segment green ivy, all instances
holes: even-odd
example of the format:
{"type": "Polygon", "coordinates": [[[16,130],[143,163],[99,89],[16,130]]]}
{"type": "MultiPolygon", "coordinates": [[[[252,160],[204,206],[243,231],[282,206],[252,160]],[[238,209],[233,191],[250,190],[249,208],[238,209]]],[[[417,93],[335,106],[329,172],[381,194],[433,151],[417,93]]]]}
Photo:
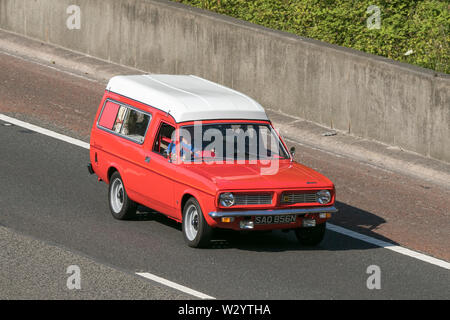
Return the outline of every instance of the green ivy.
{"type": "Polygon", "coordinates": [[[428,0],[281,0],[172,0],[233,17],[274,29],[288,32],[338,45],[343,46],[446,73],[450,73],[450,28],[449,1],[428,0]],[[367,8],[372,5],[379,6],[381,13],[381,29],[367,29],[367,19],[374,13],[367,13],[367,8]],[[413,51],[408,55],[404,54],[413,51]]]}

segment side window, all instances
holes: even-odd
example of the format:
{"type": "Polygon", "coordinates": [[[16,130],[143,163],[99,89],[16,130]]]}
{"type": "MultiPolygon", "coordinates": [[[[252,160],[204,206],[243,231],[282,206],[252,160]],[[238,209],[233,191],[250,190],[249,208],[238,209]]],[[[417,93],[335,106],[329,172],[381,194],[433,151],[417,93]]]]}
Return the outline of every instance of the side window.
{"type": "Polygon", "coordinates": [[[107,101],[104,107],[100,118],[98,124],[102,127],[112,130],[115,123],[116,117],[119,109],[119,105],[110,101],[107,101]]]}
{"type": "Polygon", "coordinates": [[[129,109],[124,106],[120,106],[119,110],[116,117],[114,125],[112,130],[116,132],[116,133],[120,133],[123,124],[127,109],[129,109]]]}
{"type": "Polygon", "coordinates": [[[98,123],[98,125],[102,127],[139,143],[143,143],[147,129],[151,119],[150,115],[130,108],[111,101],[107,101],[104,107],[98,123]]]}
{"type": "Polygon", "coordinates": [[[140,143],[144,141],[146,131],[151,117],[147,114],[137,111],[133,109],[128,109],[128,112],[125,114],[122,127],[120,133],[125,136],[140,143]]]}
{"type": "Polygon", "coordinates": [[[153,151],[167,157],[170,152],[169,148],[172,149],[174,145],[171,143],[172,141],[173,136],[175,132],[175,128],[172,126],[166,123],[161,123],[159,130],[154,143],[153,151]]]}

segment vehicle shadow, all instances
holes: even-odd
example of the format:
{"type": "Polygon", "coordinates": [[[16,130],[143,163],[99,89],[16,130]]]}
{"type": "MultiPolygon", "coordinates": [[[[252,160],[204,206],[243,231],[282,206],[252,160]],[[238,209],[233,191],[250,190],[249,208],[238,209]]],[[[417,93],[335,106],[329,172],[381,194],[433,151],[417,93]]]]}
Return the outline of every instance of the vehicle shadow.
{"type": "Polygon", "coordinates": [[[181,224],[172,219],[169,218],[163,214],[156,211],[150,208],[148,208],[144,206],[139,205],[137,209],[137,212],[136,216],[131,220],[136,221],[154,221],[175,229],[182,231],[181,224]]]}
{"type": "MultiPolygon", "coordinates": [[[[311,250],[339,251],[350,250],[365,250],[377,248],[377,246],[328,229],[323,242],[317,246],[311,247],[299,245],[293,231],[285,232],[279,230],[271,231],[244,231],[240,232],[224,229],[215,231],[211,246],[207,249],[233,249],[262,252],[304,251],[311,250]]],[[[329,222],[333,224],[394,245],[399,245],[396,242],[377,233],[376,229],[387,221],[382,218],[369,212],[341,202],[336,202],[336,207],[340,210],[329,222]]],[[[181,224],[153,210],[143,207],[139,207],[136,220],[143,221],[154,221],[176,229],[181,231],[181,224]]]]}

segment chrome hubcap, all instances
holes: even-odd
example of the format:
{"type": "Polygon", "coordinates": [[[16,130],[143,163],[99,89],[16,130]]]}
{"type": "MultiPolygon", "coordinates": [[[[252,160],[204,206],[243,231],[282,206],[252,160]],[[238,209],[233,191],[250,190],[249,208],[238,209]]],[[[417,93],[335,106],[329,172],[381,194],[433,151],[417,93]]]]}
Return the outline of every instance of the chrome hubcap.
{"type": "Polygon", "coordinates": [[[190,240],[191,241],[195,239],[197,235],[198,231],[199,223],[199,214],[197,209],[195,205],[191,204],[187,209],[185,219],[186,219],[185,226],[185,233],[189,241],[190,240]]]}
{"type": "Polygon", "coordinates": [[[112,208],[115,213],[119,213],[122,210],[124,201],[124,190],[123,185],[120,179],[115,179],[112,183],[111,191],[111,195],[110,199],[111,205],[112,208]]]}

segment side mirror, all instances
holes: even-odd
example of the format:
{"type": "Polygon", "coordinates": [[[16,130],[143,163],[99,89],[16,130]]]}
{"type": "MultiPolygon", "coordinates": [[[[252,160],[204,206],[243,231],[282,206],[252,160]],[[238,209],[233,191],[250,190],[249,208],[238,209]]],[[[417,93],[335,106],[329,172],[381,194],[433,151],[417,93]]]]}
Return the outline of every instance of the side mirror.
{"type": "Polygon", "coordinates": [[[293,157],[294,157],[296,149],[294,148],[296,147],[291,147],[290,149],[290,153],[292,156],[293,157]]]}

